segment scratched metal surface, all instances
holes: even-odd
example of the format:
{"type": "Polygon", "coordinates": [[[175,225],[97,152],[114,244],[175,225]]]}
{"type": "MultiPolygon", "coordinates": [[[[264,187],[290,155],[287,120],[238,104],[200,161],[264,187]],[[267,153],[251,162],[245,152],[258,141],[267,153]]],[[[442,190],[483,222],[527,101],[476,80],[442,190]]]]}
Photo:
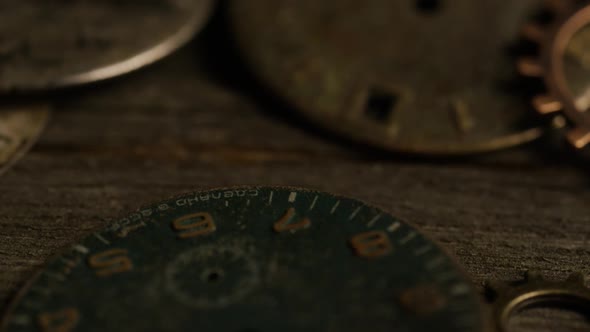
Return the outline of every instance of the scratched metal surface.
{"type": "MultiPolygon", "coordinates": [[[[572,271],[590,272],[590,217],[590,181],[587,164],[559,145],[546,141],[499,153],[467,159],[421,159],[386,154],[344,141],[312,128],[288,108],[261,93],[243,71],[225,42],[219,42],[217,31],[222,22],[216,21],[213,27],[191,47],[154,67],[115,82],[59,96],[54,101],[55,115],[39,142],[24,159],[0,179],[0,300],[4,308],[20,286],[50,257],[92,232],[103,228],[118,216],[148,203],[197,189],[244,184],[293,185],[318,189],[361,199],[383,208],[400,218],[412,222],[455,254],[477,285],[486,279],[517,279],[528,269],[539,270],[554,279],[565,278],[572,271]],[[198,51],[206,47],[212,57],[198,51]]],[[[583,331],[589,328],[580,315],[566,311],[535,310],[515,321],[519,331],[583,331]]]]}
{"type": "Polygon", "coordinates": [[[500,149],[532,141],[541,134],[529,104],[530,95],[539,87],[519,77],[515,70],[515,60],[524,50],[519,40],[522,26],[543,7],[540,0],[431,1],[347,0],[322,1],[254,0],[232,2],[231,18],[240,48],[256,76],[273,91],[318,125],[339,134],[389,150],[429,154],[459,154],[500,149]]]}

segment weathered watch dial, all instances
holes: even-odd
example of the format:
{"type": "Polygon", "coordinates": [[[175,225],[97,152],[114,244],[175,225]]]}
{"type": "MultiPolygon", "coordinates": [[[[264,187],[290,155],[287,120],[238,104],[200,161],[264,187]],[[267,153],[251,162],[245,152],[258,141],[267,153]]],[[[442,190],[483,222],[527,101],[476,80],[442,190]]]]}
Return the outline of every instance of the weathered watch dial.
{"type": "Polygon", "coordinates": [[[315,123],[347,137],[389,150],[427,154],[460,154],[500,149],[528,142],[539,137],[543,131],[537,127],[528,99],[529,87],[518,79],[511,50],[519,39],[521,26],[543,1],[481,0],[431,1],[351,0],[237,0],[231,2],[231,17],[240,49],[254,72],[273,90],[315,123]]]}
{"type": "Polygon", "coordinates": [[[96,81],[126,73],[162,58],[189,40],[204,24],[210,12],[212,0],[145,0],[141,1],[89,0],[1,0],[0,5],[0,92],[41,90],[96,81]]]}
{"type": "Polygon", "coordinates": [[[453,331],[482,331],[483,319],[479,297],[469,282],[446,254],[413,227],[383,211],[354,200],[319,192],[287,188],[248,187],[197,192],[172,199],[141,209],[118,221],[104,231],[93,234],[52,261],[18,297],[4,321],[5,331],[236,331],[385,331],[453,331]]]}

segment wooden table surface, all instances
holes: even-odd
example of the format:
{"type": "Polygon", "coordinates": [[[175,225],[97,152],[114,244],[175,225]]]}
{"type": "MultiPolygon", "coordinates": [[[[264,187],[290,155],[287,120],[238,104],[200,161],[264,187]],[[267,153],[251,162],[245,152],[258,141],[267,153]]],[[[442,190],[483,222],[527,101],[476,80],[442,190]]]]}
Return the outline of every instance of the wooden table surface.
{"type": "MultiPolygon", "coordinates": [[[[334,137],[311,127],[287,108],[264,94],[236,60],[229,41],[220,37],[218,21],[187,48],[155,66],[115,81],[51,96],[54,112],[48,127],[33,150],[0,180],[0,309],[4,308],[14,293],[48,258],[92,231],[102,228],[119,215],[145,204],[185,192],[212,187],[252,184],[301,186],[319,189],[358,198],[379,206],[416,225],[451,251],[478,285],[485,279],[518,279],[525,270],[539,270],[554,279],[562,279],[575,270],[590,273],[590,179],[587,164],[575,158],[573,153],[547,140],[503,152],[462,159],[428,159],[382,153],[334,137]]],[[[583,315],[568,311],[543,309],[531,311],[515,320],[515,331],[590,331],[590,325],[583,315]]]]}

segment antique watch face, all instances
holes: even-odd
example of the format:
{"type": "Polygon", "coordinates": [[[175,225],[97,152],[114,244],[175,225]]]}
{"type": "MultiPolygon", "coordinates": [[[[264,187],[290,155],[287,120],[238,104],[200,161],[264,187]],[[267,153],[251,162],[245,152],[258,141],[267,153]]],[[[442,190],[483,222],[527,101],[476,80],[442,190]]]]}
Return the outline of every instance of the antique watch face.
{"type": "Polygon", "coordinates": [[[4,105],[0,107],[0,174],[4,173],[8,169],[29,150],[43,130],[49,117],[49,108],[46,106],[35,105],[21,106],[12,106],[4,105]]]}
{"type": "Polygon", "coordinates": [[[353,0],[251,0],[231,2],[230,14],[239,47],[254,72],[273,90],[313,122],[350,138],[389,150],[428,154],[460,154],[500,149],[531,141],[543,133],[536,125],[527,97],[527,85],[519,79],[514,67],[513,44],[518,40],[521,26],[542,1],[483,0],[431,1],[415,0],[402,1],[380,0],[357,1],[353,0]]]}
{"type": "Polygon", "coordinates": [[[481,332],[485,322],[479,296],[450,257],[413,227],[385,212],[358,201],[315,191],[287,188],[246,187],[198,192],[174,198],[139,210],[119,220],[107,229],[92,235],[51,261],[19,295],[4,318],[3,325],[6,331],[245,331],[425,331],[481,332]]]}
{"type": "Polygon", "coordinates": [[[90,1],[86,0],[53,1],[39,0],[2,0],[0,4],[0,86],[0,92],[42,90],[97,81],[126,73],[162,58],[189,40],[204,24],[211,10],[211,0],[90,1]]]}

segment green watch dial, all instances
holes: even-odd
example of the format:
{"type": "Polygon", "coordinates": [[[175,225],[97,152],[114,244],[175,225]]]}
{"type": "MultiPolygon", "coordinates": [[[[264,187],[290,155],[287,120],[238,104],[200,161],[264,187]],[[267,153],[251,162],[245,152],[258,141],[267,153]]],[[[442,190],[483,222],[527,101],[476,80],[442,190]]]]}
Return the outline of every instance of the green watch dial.
{"type": "Polygon", "coordinates": [[[450,331],[457,332],[483,331],[484,317],[478,294],[451,258],[413,227],[383,211],[355,200],[315,191],[287,188],[248,187],[197,192],[178,197],[141,209],[118,221],[102,232],[93,234],[52,261],[18,297],[3,320],[5,331],[203,331],[254,332],[287,331],[450,331]]]}

